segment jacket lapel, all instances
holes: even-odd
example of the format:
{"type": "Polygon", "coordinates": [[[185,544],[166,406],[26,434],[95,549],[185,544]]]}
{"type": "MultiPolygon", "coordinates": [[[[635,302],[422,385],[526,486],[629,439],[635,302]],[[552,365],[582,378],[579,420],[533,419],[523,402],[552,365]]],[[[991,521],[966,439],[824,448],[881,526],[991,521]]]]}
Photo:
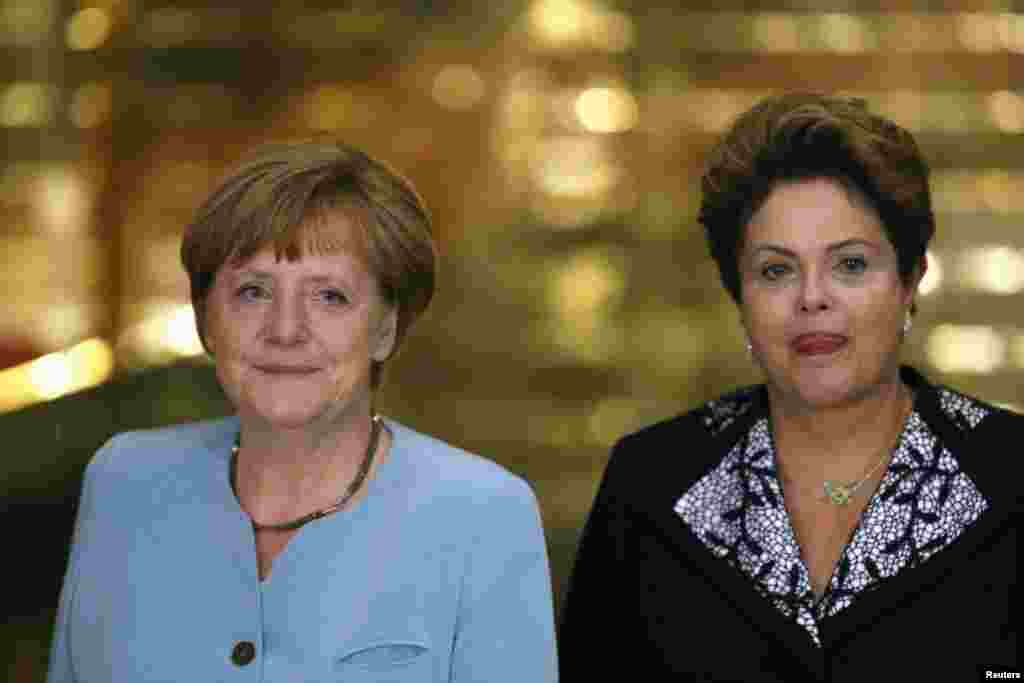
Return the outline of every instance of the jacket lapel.
{"type": "Polygon", "coordinates": [[[859,593],[853,604],[823,621],[823,638],[828,648],[841,649],[851,640],[874,629],[877,624],[899,610],[913,609],[914,604],[941,587],[948,581],[957,579],[957,573],[972,565],[997,539],[1012,531],[1014,520],[1007,508],[992,508],[988,510],[955,541],[918,566],[906,568],[868,590],[859,593]]]}
{"type": "MultiPolygon", "coordinates": [[[[767,414],[763,392],[758,392],[751,407],[719,432],[709,431],[705,440],[685,444],[685,453],[680,453],[680,443],[663,443],[658,446],[672,457],[665,457],[666,467],[651,468],[655,475],[646,481],[644,487],[651,495],[634,498],[630,504],[634,513],[642,516],[653,526],[659,540],[668,547],[681,565],[700,578],[722,603],[735,612],[763,638],[766,650],[781,650],[790,654],[798,665],[820,678],[824,676],[824,661],[822,653],[804,628],[784,615],[759,591],[751,579],[725,560],[715,556],[674,509],[680,497],[720,462],[729,451],[750,429],[756,420],[767,414]]],[[[688,606],[681,604],[679,610],[684,613],[688,606]]]]}
{"type": "Polygon", "coordinates": [[[903,368],[902,377],[916,392],[915,409],[938,439],[941,446],[953,454],[962,472],[967,475],[986,500],[988,507],[960,536],[918,565],[901,569],[897,574],[858,594],[852,605],[825,620],[825,635],[829,646],[841,648],[852,639],[872,629],[881,621],[898,610],[913,609],[913,605],[948,581],[957,579],[957,573],[970,566],[1001,538],[1015,530],[1019,520],[1021,500],[1014,488],[1016,480],[1007,476],[1005,457],[1014,457],[1000,442],[1003,431],[998,424],[1005,416],[991,405],[982,407],[988,414],[980,421],[970,415],[970,399],[965,399],[962,414],[941,405],[940,391],[911,368],[903,368]]]}

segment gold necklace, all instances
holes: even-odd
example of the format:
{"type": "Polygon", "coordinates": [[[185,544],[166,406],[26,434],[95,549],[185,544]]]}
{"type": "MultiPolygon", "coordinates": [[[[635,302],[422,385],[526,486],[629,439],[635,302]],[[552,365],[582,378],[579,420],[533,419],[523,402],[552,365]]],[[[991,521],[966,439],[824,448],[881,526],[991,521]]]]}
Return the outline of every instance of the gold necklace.
{"type": "MultiPolygon", "coordinates": [[[[827,479],[823,481],[823,502],[838,506],[843,506],[847,505],[860,487],[869,480],[872,476],[892,454],[893,448],[887,447],[883,450],[882,455],[878,462],[859,480],[843,482],[827,479]]],[[[899,437],[902,433],[902,427],[906,421],[907,412],[906,408],[900,421],[901,429],[897,438],[897,446],[899,437]]]]}
{"type": "Polygon", "coordinates": [[[838,506],[844,506],[848,504],[850,500],[856,492],[878,469],[886,460],[890,453],[888,448],[883,453],[882,457],[868,472],[864,477],[859,480],[850,482],[842,482],[826,479],[823,483],[824,494],[823,501],[838,506]]]}
{"type": "MultiPolygon", "coordinates": [[[[261,524],[250,518],[251,523],[255,531],[270,530],[287,531],[297,529],[312,521],[320,519],[336,512],[345,506],[363,483],[369,471],[378,444],[382,421],[378,415],[374,415],[371,420],[372,426],[368,446],[356,475],[350,483],[343,495],[330,505],[289,521],[278,523],[261,524]]],[[[237,435],[233,446],[230,461],[230,479],[232,487],[237,497],[237,490],[235,486],[237,466],[237,458],[240,445],[240,435],[237,435]]]]}

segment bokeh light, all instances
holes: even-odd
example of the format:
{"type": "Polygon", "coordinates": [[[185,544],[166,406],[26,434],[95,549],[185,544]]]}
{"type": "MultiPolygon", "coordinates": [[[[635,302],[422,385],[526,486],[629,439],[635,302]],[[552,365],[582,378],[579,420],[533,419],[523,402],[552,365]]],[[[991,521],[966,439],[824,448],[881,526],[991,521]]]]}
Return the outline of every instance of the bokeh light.
{"type": "Polygon", "coordinates": [[[967,288],[995,294],[1014,294],[1024,290],[1024,253],[1008,245],[983,245],[965,250],[961,255],[958,265],[958,272],[961,283],[967,288]]]}
{"type": "Polygon", "coordinates": [[[574,110],[582,126],[593,133],[612,133],[630,130],[636,125],[638,117],[638,107],[636,101],[630,93],[623,88],[609,87],[593,87],[585,90],[576,97],[574,110]]]}
{"type": "Polygon", "coordinates": [[[35,198],[34,204],[42,226],[55,236],[64,236],[82,231],[88,224],[92,203],[91,192],[80,174],[70,167],[58,166],[46,170],[37,179],[35,198]]]}
{"type": "Polygon", "coordinates": [[[51,88],[48,84],[34,82],[15,82],[0,90],[0,126],[7,127],[38,127],[48,125],[54,118],[54,106],[51,88]]]}
{"type": "Polygon", "coordinates": [[[433,81],[431,93],[434,100],[443,107],[453,110],[467,110],[471,109],[481,102],[486,93],[486,83],[477,69],[468,65],[448,65],[439,70],[433,81]]]}
{"type": "Polygon", "coordinates": [[[114,356],[110,345],[102,339],[94,338],[82,342],[66,350],[48,354],[30,362],[0,371],[0,413],[52,399],[97,385],[110,377],[114,368],[114,356]]]}
{"type": "Polygon", "coordinates": [[[865,22],[858,17],[847,13],[836,13],[830,12],[822,14],[819,18],[819,31],[823,42],[830,50],[841,53],[853,54],[866,51],[873,42],[865,22]]]}
{"type": "MultiPolygon", "coordinates": [[[[49,305],[38,329],[34,335],[44,348],[57,348],[68,347],[76,341],[85,338],[96,324],[98,316],[97,305],[78,302],[62,302],[49,305]]],[[[89,258],[84,254],[81,258],[89,258]]]]}
{"type": "Polygon", "coordinates": [[[112,19],[104,9],[97,7],[87,7],[76,12],[67,20],[65,31],[65,41],[70,50],[83,51],[93,50],[103,45],[110,36],[112,29],[112,19]]]}
{"type": "Polygon", "coordinates": [[[531,36],[543,47],[557,49],[589,47],[611,52],[622,52],[633,46],[635,31],[631,17],[626,14],[610,10],[591,0],[536,0],[527,12],[527,19],[531,36]]]}
{"type": "Polygon", "coordinates": [[[595,360],[605,359],[616,352],[619,339],[617,328],[613,324],[612,317],[624,294],[626,277],[619,253],[595,247],[576,252],[567,262],[549,272],[547,303],[554,315],[552,321],[555,343],[581,358],[595,360]]]}
{"type": "Polygon", "coordinates": [[[928,336],[926,347],[927,356],[932,365],[942,372],[953,373],[990,374],[999,368],[1006,360],[1007,340],[991,326],[942,324],[935,327],[928,336]]]}
{"type": "Polygon", "coordinates": [[[990,94],[988,98],[988,105],[994,125],[1002,131],[1009,133],[1024,133],[1024,96],[1018,93],[1007,90],[999,90],[990,94]]]}
{"type": "Polygon", "coordinates": [[[789,13],[769,12],[759,12],[754,15],[751,24],[753,47],[758,51],[785,53],[798,51],[800,47],[800,31],[795,16],[789,13]]]}
{"type": "Polygon", "coordinates": [[[205,352],[196,330],[194,314],[191,304],[161,300],[153,300],[144,305],[145,313],[143,319],[126,330],[118,340],[118,352],[126,355],[132,364],[140,363],[144,364],[165,363],[176,359],[202,356],[205,352]]]}
{"type": "Polygon", "coordinates": [[[965,12],[956,16],[956,27],[958,40],[967,49],[973,52],[993,52],[1001,48],[999,23],[1001,15],[977,12],[965,12]]]}
{"type": "Polygon", "coordinates": [[[538,185],[550,195],[571,198],[579,198],[599,196],[611,190],[622,179],[622,170],[612,159],[608,150],[599,140],[589,136],[570,136],[566,135],[538,142],[532,162],[533,174],[538,185]]]}
{"type": "Polygon", "coordinates": [[[944,272],[942,261],[935,252],[929,250],[926,256],[927,264],[927,268],[918,286],[918,290],[922,295],[927,296],[932,294],[938,290],[943,284],[944,272]]]}
{"type": "Polygon", "coordinates": [[[530,27],[535,38],[547,44],[557,46],[581,41],[586,31],[588,20],[588,5],[578,0],[540,0],[533,5],[529,12],[530,27]]]}
{"type": "Polygon", "coordinates": [[[90,82],[77,87],[73,93],[69,109],[69,118],[76,127],[84,129],[97,127],[107,122],[111,117],[113,106],[112,88],[110,84],[105,82],[90,82]]]}

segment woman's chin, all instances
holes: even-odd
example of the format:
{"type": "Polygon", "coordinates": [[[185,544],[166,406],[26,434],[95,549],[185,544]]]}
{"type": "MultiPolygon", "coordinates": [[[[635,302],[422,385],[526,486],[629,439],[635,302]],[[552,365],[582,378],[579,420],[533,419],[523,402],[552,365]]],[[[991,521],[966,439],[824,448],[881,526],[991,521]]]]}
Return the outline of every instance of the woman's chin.
{"type": "Polygon", "coordinates": [[[851,399],[851,395],[846,392],[822,391],[814,391],[812,392],[806,392],[799,395],[799,402],[805,407],[809,409],[826,409],[836,407],[842,405],[851,399]]]}
{"type": "Polygon", "coordinates": [[[808,409],[824,409],[836,407],[855,401],[870,393],[869,388],[843,381],[834,382],[805,382],[794,385],[788,393],[799,404],[808,409]]]}
{"type": "Polygon", "coordinates": [[[773,374],[774,383],[781,398],[795,407],[808,408],[825,408],[837,406],[857,396],[859,383],[856,372],[851,372],[850,368],[838,364],[827,367],[799,367],[773,374]]]}
{"type": "Polygon", "coordinates": [[[306,404],[291,402],[290,403],[259,406],[249,406],[247,410],[239,410],[240,414],[247,413],[258,421],[273,429],[286,430],[299,429],[310,426],[323,420],[330,411],[328,406],[324,404],[306,404]]]}

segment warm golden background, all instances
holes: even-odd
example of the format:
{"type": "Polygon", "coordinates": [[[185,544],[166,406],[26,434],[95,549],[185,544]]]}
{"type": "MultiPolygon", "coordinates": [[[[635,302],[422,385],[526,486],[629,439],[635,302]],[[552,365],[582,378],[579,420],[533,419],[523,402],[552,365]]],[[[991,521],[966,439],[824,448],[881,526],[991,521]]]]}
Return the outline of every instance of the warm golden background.
{"type": "Polygon", "coordinates": [[[727,0],[722,2],[561,0],[484,2],[466,0],[218,2],[129,0],[0,0],[0,439],[0,506],[5,524],[5,591],[0,603],[0,679],[40,681],[82,468],[94,449],[114,431],[219,415],[228,411],[194,335],[186,281],[176,254],[183,225],[225,167],[261,140],[336,135],[392,163],[415,181],[433,210],[444,263],[437,299],[392,367],[380,404],[385,413],[499,462],[528,478],[541,498],[557,592],[565,580],[578,532],[612,441],[621,434],[755,378],[731,304],[720,288],[695,218],[700,164],[709,144],[733,116],[770,91],[810,89],[861,95],[916,134],[932,167],[939,228],[907,355],[931,376],[998,403],[1024,405],[1024,316],[1020,310],[1024,280],[1024,5],[1023,0],[727,0]]]}

